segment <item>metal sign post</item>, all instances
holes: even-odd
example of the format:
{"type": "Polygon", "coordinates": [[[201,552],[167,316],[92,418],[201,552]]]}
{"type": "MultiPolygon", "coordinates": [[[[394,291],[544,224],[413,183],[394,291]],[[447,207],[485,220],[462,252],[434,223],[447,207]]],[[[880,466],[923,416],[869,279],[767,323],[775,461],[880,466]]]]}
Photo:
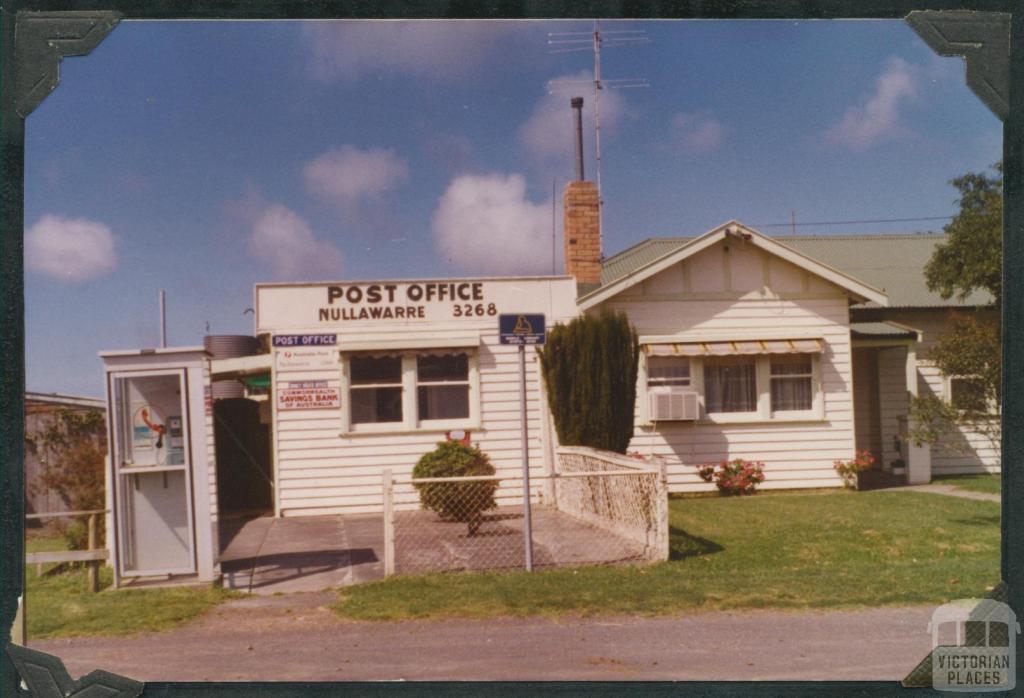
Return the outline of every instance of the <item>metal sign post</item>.
{"type": "Polygon", "coordinates": [[[532,572],[533,568],[532,527],[532,518],[530,497],[529,454],[526,389],[525,346],[530,345],[539,346],[545,343],[545,319],[543,314],[504,314],[499,316],[499,339],[501,344],[516,345],[518,349],[520,378],[520,397],[521,441],[523,477],[524,532],[525,564],[526,570],[532,572]]]}

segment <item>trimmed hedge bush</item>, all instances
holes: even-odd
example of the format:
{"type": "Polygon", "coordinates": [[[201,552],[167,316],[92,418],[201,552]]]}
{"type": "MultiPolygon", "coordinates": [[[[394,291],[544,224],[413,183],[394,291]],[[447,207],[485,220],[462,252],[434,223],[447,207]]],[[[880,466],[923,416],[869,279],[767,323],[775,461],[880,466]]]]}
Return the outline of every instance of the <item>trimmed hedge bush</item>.
{"type": "MultiPolygon", "coordinates": [[[[469,535],[475,534],[480,522],[482,512],[495,507],[494,493],[499,481],[485,481],[430,483],[414,484],[419,494],[421,507],[437,512],[443,519],[469,523],[469,535]]],[[[417,463],[413,471],[413,478],[428,478],[486,476],[495,474],[495,470],[488,457],[477,447],[467,446],[455,441],[439,442],[435,451],[424,454],[417,463]]]]}
{"type": "Polygon", "coordinates": [[[539,351],[548,400],[560,444],[568,446],[586,446],[625,454],[634,430],[634,409],[639,353],[638,337],[625,314],[604,310],[597,316],[584,315],[573,319],[568,325],[557,324],[549,333],[546,346],[539,351]]]}

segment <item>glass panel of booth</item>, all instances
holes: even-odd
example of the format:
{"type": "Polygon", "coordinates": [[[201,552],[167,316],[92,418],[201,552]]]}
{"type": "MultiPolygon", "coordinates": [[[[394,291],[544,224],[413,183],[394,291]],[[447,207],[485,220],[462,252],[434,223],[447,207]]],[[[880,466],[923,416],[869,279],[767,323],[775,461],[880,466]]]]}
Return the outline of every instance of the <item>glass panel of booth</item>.
{"type": "Polygon", "coordinates": [[[119,468],[128,468],[160,466],[174,466],[184,469],[187,465],[188,451],[185,447],[186,439],[184,384],[184,377],[181,371],[164,372],[113,373],[115,409],[117,424],[115,446],[119,468]]]}
{"type": "Polygon", "coordinates": [[[195,572],[190,489],[191,480],[188,438],[187,381],[183,369],[112,372],[113,456],[118,503],[116,520],[120,543],[120,573],[125,576],[188,573],[195,572]]]}

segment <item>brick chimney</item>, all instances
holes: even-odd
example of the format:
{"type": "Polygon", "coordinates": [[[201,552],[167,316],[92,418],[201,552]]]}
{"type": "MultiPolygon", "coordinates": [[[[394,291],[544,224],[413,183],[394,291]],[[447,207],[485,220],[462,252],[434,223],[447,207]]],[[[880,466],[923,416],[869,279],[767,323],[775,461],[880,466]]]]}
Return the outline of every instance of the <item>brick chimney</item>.
{"type": "Polygon", "coordinates": [[[602,254],[601,245],[599,199],[597,188],[593,182],[585,181],[583,155],[582,116],[583,98],[574,96],[571,101],[575,131],[575,180],[567,184],[563,197],[564,221],[564,257],[566,274],[574,276],[578,284],[599,284],[601,279],[601,264],[602,254]]]}
{"type": "Polygon", "coordinates": [[[566,274],[574,276],[579,284],[599,284],[601,280],[601,260],[602,256],[599,217],[599,199],[596,184],[588,181],[572,181],[567,184],[563,196],[564,220],[564,254],[566,274]]]}

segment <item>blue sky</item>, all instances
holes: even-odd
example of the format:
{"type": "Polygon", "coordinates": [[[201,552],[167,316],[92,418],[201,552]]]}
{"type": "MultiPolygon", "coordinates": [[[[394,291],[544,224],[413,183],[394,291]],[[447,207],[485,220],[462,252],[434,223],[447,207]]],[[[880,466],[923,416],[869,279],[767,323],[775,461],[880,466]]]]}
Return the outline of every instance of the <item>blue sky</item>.
{"type": "MultiPolygon", "coordinates": [[[[587,175],[594,179],[592,88],[548,94],[547,80],[590,79],[591,53],[552,53],[548,32],[591,31],[591,22],[124,22],[87,57],[64,59],[60,87],[28,118],[26,142],[26,361],[28,389],[99,395],[102,389],[101,349],[149,347],[158,343],[157,292],[167,291],[169,343],[199,344],[204,332],[251,333],[252,286],[259,281],[432,277],[551,272],[551,181],[559,194],[572,173],[570,96],[586,99],[587,175]]],[[[649,88],[602,91],[602,177],[605,253],[611,255],[649,236],[697,234],[733,218],[773,234],[795,213],[797,223],[949,216],[957,210],[950,178],[990,166],[1001,158],[1001,124],[965,86],[962,60],[936,57],[905,23],[893,21],[767,22],[602,22],[602,30],[643,29],[651,43],[602,52],[603,78],[646,78],[649,88]]],[[[941,221],[799,226],[801,235],[942,230],[941,221]]]]}

